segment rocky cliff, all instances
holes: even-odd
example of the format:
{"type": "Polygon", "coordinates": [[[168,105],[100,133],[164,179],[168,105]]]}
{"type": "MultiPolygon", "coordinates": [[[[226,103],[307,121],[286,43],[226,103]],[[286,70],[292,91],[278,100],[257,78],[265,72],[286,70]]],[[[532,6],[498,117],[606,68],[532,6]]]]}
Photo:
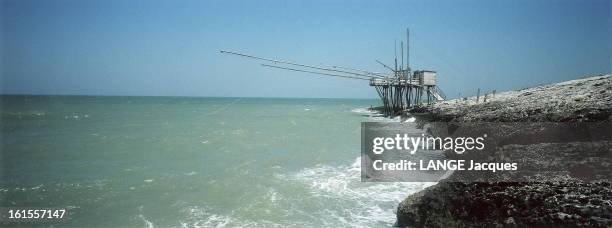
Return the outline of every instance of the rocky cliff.
{"type": "MultiPolygon", "coordinates": [[[[457,173],[452,175],[446,180],[408,197],[397,207],[397,226],[423,227],[474,226],[549,226],[553,227],[566,226],[591,226],[608,227],[612,226],[612,187],[608,179],[593,181],[584,181],[569,175],[562,175],[542,180],[535,177],[527,177],[527,182],[461,182],[462,174],[457,173]]],[[[603,75],[501,93],[487,95],[486,102],[482,96],[478,100],[474,97],[437,103],[423,110],[430,121],[438,121],[464,123],[469,122],[535,122],[542,123],[577,122],[610,123],[612,119],[612,75],[603,75]]],[[[578,148],[590,147],[589,153],[595,153],[597,157],[596,162],[607,167],[612,163],[612,141],[608,138],[585,140],[550,142],[545,139],[532,140],[530,135],[514,136],[513,137],[528,141],[528,143],[509,141],[502,145],[503,150],[510,150],[521,156],[537,156],[542,160],[550,160],[553,153],[575,154],[578,148]]],[[[609,175],[612,169],[598,169],[597,172],[609,175]]],[[[502,136],[515,132],[510,129],[500,130],[502,136]]],[[[457,154],[447,153],[447,158],[451,159],[457,154]]],[[[612,129],[599,129],[605,133],[612,129]]]]}

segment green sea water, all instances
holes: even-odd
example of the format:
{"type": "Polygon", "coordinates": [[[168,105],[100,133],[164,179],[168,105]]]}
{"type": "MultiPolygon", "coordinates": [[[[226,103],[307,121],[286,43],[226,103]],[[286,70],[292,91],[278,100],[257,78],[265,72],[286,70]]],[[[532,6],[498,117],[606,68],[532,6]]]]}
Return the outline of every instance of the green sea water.
{"type": "Polygon", "coordinates": [[[379,227],[392,226],[395,220],[394,210],[403,198],[429,185],[425,183],[360,183],[360,121],[386,121],[376,113],[368,112],[367,107],[378,105],[378,100],[324,99],[216,98],[161,97],[38,96],[1,96],[0,207],[53,207],[68,208],[71,218],[60,223],[45,223],[37,225],[68,227],[347,227],[379,227]]]}

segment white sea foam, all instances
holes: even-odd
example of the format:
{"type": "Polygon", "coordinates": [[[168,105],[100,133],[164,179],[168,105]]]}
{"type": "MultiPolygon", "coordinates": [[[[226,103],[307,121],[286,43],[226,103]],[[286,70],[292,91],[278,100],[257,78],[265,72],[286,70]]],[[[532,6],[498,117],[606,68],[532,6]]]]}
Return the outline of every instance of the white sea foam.
{"type": "Polygon", "coordinates": [[[186,208],[181,211],[185,218],[179,221],[181,227],[189,228],[212,227],[266,227],[274,225],[274,224],[263,225],[259,222],[238,220],[231,215],[222,215],[214,213],[208,208],[195,206],[191,206],[186,208]]]}
{"type": "Polygon", "coordinates": [[[373,199],[377,201],[402,200],[408,195],[436,183],[391,182],[389,183],[369,183],[361,182],[360,178],[361,170],[361,158],[359,157],[349,166],[340,166],[336,167],[324,165],[319,165],[315,167],[304,169],[293,176],[297,179],[304,181],[310,184],[312,188],[321,192],[321,194],[330,194],[341,195],[349,198],[358,199],[373,199]]]}
{"type": "Polygon", "coordinates": [[[365,114],[376,114],[379,112],[371,110],[368,108],[354,108],[356,109],[352,109],[351,112],[365,114]]]}
{"type": "Polygon", "coordinates": [[[351,112],[357,113],[366,116],[366,121],[375,122],[401,122],[401,117],[399,116],[392,118],[390,118],[377,111],[373,110],[371,110],[368,108],[356,108],[351,110],[351,112]]]}
{"type": "Polygon", "coordinates": [[[406,123],[411,123],[416,121],[416,118],[414,117],[410,117],[408,118],[403,122],[406,123]]]}
{"type": "Polygon", "coordinates": [[[392,225],[395,220],[394,210],[401,201],[407,196],[434,184],[436,182],[424,182],[420,183],[408,182],[372,183],[361,182],[360,177],[360,165],[361,161],[358,157],[352,165],[337,166],[319,165],[315,167],[304,169],[297,173],[285,177],[306,184],[311,190],[312,194],[318,197],[334,199],[340,202],[352,202],[356,204],[343,209],[340,211],[334,211],[330,209],[325,213],[332,217],[331,219],[339,223],[344,226],[363,227],[379,226],[384,225],[388,226],[392,225]]]}
{"type": "Polygon", "coordinates": [[[145,226],[143,227],[148,228],[154,228],[154,224],[150,221],[145,218],[141,213],[139,216],[139,218],[141,218],[145,224],[145,226]]]}
{"type": "Polygon", "coordinates": [[[306,195],[295,196],[295,192],[284,189],[269,186],[260,199],[223,213],[206,206],[187,206],[180,210],[181,218],[178,225],[182,227],[285,227],[289,226],[306,227],[371,227],[392,226],[395,220],[394,211],[399,203],[407,196],[435,183],[403,183],[399,182],[389,183],[366,183],[360,181],[360,157],[352,163],[337,166],[319,165],[288,173],[281,171],[274,176],[285,185],[299,187],[303,185],[306,195]],[[277,218],[270,220],[264,216],[256,219],[248,215],[254,211],[260,211],[257,213],[282,213],[273,215],[277,218]],[[306,207],[301,204],[305,202],[309,202],[306,207]]]}
{"type": "Polygon", "coordinates": [[[149,221],[143,214],[143,207],[142,205],[138,207],[139,214],[138,217],[143,221],[145,225],[144,227],[147,228],[154,228],[154,226],[153,222],[149,221]]]}

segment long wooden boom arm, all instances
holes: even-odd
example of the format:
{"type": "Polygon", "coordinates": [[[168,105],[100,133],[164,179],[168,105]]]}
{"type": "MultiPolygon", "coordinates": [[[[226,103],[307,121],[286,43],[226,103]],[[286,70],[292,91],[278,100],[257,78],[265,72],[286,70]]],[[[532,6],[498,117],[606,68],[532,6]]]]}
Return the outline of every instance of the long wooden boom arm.
{"type": "Polygon", "coordinates": [[[260,57],[255,56],[236,52],[221,50],[220,51],[221,53],[226,54],[230,54],[248,58],[256,59],[270,62],[283,64],[290,65],[307,68],[334,72],[348,74],[352,75],[356,77],[363,77],[368,79],[373,78],[379,78],[384,79],[385,77],[378,76],[374,76],[376,75],[371,73],[369,74],[359,73],[341,70],[334,69],[330,68],[313,66],[303,64],[295,63],[283,60],[278,60],[260,57]]]}

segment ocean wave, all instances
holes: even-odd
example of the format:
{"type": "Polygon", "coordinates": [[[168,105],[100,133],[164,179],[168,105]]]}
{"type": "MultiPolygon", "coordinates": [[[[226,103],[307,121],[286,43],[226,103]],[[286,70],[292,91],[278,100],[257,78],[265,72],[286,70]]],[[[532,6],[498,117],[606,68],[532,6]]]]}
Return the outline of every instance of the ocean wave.
{"type": "Polygon", "coordinates": [[[393,226],[395,219],[394,210],[405,197],[436,183],[389,182],[385,183],[361,182],[360,175],[360,167],[361,161],[358,157],[354,162],[336,166],[328,165],[318,165],[291,172],[280,170],[272,177],[282,186],[253,186],[253,188],[262,188],[262,194],[239,206],[228,211],[204,205],[183,205],[180,210],[180,218],[176,227],[322,227],[352,227],[393,226]]]}
{"type": "Polygon", "coordinates": [[[367,183],[361,181],[361,159],[359,156],[351,165],[334,167],[335,166],[321,165],[311,168],[307,168],[293,175],[293,179],[304,181],[309,184],[315,190],[322,194],[329,195],[336,195],[354,199],[371,199],[377,201],[388,201],[393,200],[398,201],[402,200],[408,195],[436,183],[434,182],[425,182],[421,183],[407,182],[367,183]]]}
{"type": "Polygon", "coordinates": [[[47,113],[43,111],[28,111],[26,112],[0,112],[0,116],[1,116],[4,118],[14,118],[19,119],[38,118],[46,117],[47,113]]]}
{"type": "Polygon", "coordinates": [[[366,117],[368,122],[401,122],[401,118],[402,117],[398,116],[391,118],[375,110],[371,110],[368,108],[363,107],[361,108],[356,108],[351,110],[351,112],[360,114],[366,117]]]}
{"type": "Polygon", "coordinates": [[[360,167],[361,161],[359,157],[351,164],[347,165],[337,166],[319,165],[315,167],[304,169],[292,175],[283,176],[289,180],[300,182],[307,185],[310,189],[312,194],[318,197],[335,200],[339,202],[353,202],[357,205],[337,209],[339,210],[326,209],[326,214],[335,222],[342,226],[362,227],[381,226],[379,225],[391,226],[395,220],[395,216],[394,211],[397,206],[404,198],[436,183],[434,182],[424,182],[420,183],[410,182],[401,182],[371,183],[361,182],[360,177],[361,171],[360,167]]]}
{"type": "Polygon", "coordinates": [[[411,123],[416,121],[416,118],[414,117],[408,117],[410,118],[405,118],[407,119],[402,122],[406,123],[411,123]]]}
{"type": "Polygon", "coordinates": [[[370,109],[368,108],[354,108],[356,109],[352,109],[351,112],[363,114],[378,114],[378,112],[370,109]]]}
{"type": "Polygon", "coordinates": [[[154,223],[148,220],[142,213],[143,206],[139,206],[138,211],[139,209],[139,213],[138,218],[139,218],[143,221],[145,226],[143,227],[148,228],[154,228],[154,223]]]}
{"type": "Polygon", "coordinates": [[[233,212],[227,215],[224,215],[211,212],[212,211],[210,208],[197,206],[193,206],[185,208],[181,211],[185,218],[179,221],[180,227],[185,228],[193,228],[216,227],[285,227],[279,224],[264,220],[260,221],[244,220],[236,218],[233,212]]]}

